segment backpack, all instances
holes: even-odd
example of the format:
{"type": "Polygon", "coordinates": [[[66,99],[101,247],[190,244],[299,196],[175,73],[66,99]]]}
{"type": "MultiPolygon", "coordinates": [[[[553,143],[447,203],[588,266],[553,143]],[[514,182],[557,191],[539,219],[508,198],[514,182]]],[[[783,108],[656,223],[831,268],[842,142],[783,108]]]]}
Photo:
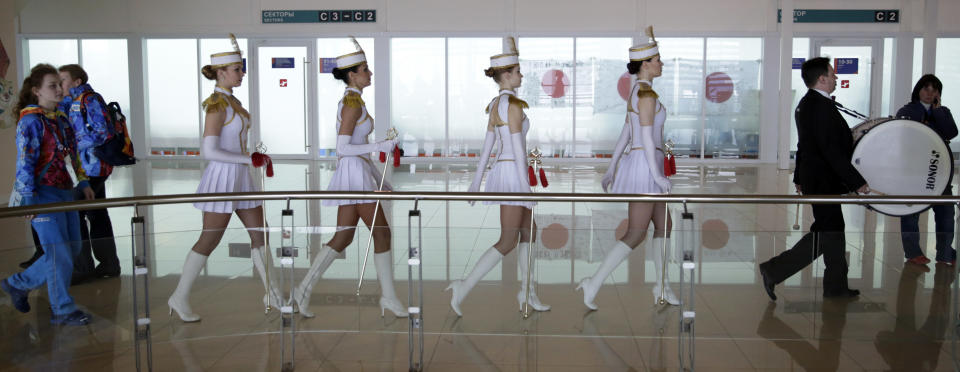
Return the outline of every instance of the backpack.
{"type": "MultiPolygon", "coordinates": [[[[105,143],[94,148],[94,155],[104,162],[112,166],[123,166],[135,164],[137,160],[135,157],[134,150],[127,126],[125,116],[122,112],[117,102],[111,102],[106,105],[108,113],[107,118],[109,121],[108,126],[111,130],[110,135],[105,143]]],[[[86,93],[80,97],[83,118],[87,118],[85,105],[83,103],[86,93]]]]}

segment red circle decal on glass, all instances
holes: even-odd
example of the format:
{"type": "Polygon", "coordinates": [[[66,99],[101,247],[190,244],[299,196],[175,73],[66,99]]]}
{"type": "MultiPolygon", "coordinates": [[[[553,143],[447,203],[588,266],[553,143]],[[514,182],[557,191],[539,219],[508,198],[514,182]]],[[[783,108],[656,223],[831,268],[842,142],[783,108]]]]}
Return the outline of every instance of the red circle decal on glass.
{"type": "Polygon", "coordinates": [[[546,249],[559,249],[564,247],[567,243],[569,239],[569,229],[558,223],[553,223],[542,230],[543,244],[546,249]]]}
{"type": "Polygon", "coordinates": [[[567,88],[570,84],[569,80],[561,70],[553,69],[544,74],[541,83],[541,85],[545,93],[553,98],[560,98],[564,97],[567,88]]]}
{"type": "Polygon", "coordinates": [[[707,76],[705,81],[706,91],[706,98],[710,101],[716,103],[723,103],[732,97],[734,88],[734,84],[730,76],[722,72],[716,72],[707,76]]]}
{"type": "Polygon", "coordinates": [[[627,101],[630,91],[632,87],[632,82],[633,80],[631,75],[627,71],[619,77],[617,84],[617,89],[620,96],[623,100],[627,101]]]}

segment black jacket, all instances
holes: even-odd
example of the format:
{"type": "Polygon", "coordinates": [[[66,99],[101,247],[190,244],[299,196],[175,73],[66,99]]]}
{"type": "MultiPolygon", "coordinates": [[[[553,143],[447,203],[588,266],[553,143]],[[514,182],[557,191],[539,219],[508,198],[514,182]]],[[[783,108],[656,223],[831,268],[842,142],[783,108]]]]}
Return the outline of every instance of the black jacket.
{"type": "Polygon", "coordinates": [[[803,194],[842,194],[855,191],[867,183],[851,163],[853,148],[853,139],[851,130],[832,100],[811,88],[800,101],[795,112],[798,136],[798,147],[794,177],[794,183],[800,185],[803,194]]]}
{"type": "Polygon", "coordinates": [[[953,117],[949,109],[943,106],[931,109],[929,114],[920,101],[914,101],[903,106],[897,113],[896,117],[900,118],[904,118],[923,123],[933,129],[946,143],[958,135],[958,129],[953,117]]]}

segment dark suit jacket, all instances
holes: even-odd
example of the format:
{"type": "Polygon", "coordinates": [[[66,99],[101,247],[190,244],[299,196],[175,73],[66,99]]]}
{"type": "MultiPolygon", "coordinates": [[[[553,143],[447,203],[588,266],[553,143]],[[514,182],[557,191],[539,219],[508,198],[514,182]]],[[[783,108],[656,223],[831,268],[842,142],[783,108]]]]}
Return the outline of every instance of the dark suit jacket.
{"type": "Polygon", "coordinates": [[[811,89],[800,101],[795,112],[798,136],[798,147],[794,183],[799,184],[803,194],[842,194],[855,191],[867,183],[851,163],[853,148],[852,132],[832,100],[811,89]]]}

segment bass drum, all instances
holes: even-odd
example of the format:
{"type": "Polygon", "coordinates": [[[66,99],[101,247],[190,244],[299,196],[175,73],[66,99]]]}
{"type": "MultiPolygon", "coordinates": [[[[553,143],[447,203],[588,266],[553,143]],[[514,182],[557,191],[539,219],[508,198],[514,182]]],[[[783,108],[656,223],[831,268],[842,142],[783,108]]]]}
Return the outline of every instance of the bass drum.
{"type": "MultiPolygon", "coordinates": [[[[886,195],[909,196],[937,196],[942,195],[949,183],[953,168],[953,159],[946,144],[935,131],[921,123],[904,119],[883,118],[868,120],[852,128],[854,143],[852,163],[868,183],[872,190],[886,195]]],[[[920,212],[931,206],[927,204],[909,204],[905,205],[885,204],[871,204],[870,208],[882,213],[893,216],[903,216],[920,212]]]]}

